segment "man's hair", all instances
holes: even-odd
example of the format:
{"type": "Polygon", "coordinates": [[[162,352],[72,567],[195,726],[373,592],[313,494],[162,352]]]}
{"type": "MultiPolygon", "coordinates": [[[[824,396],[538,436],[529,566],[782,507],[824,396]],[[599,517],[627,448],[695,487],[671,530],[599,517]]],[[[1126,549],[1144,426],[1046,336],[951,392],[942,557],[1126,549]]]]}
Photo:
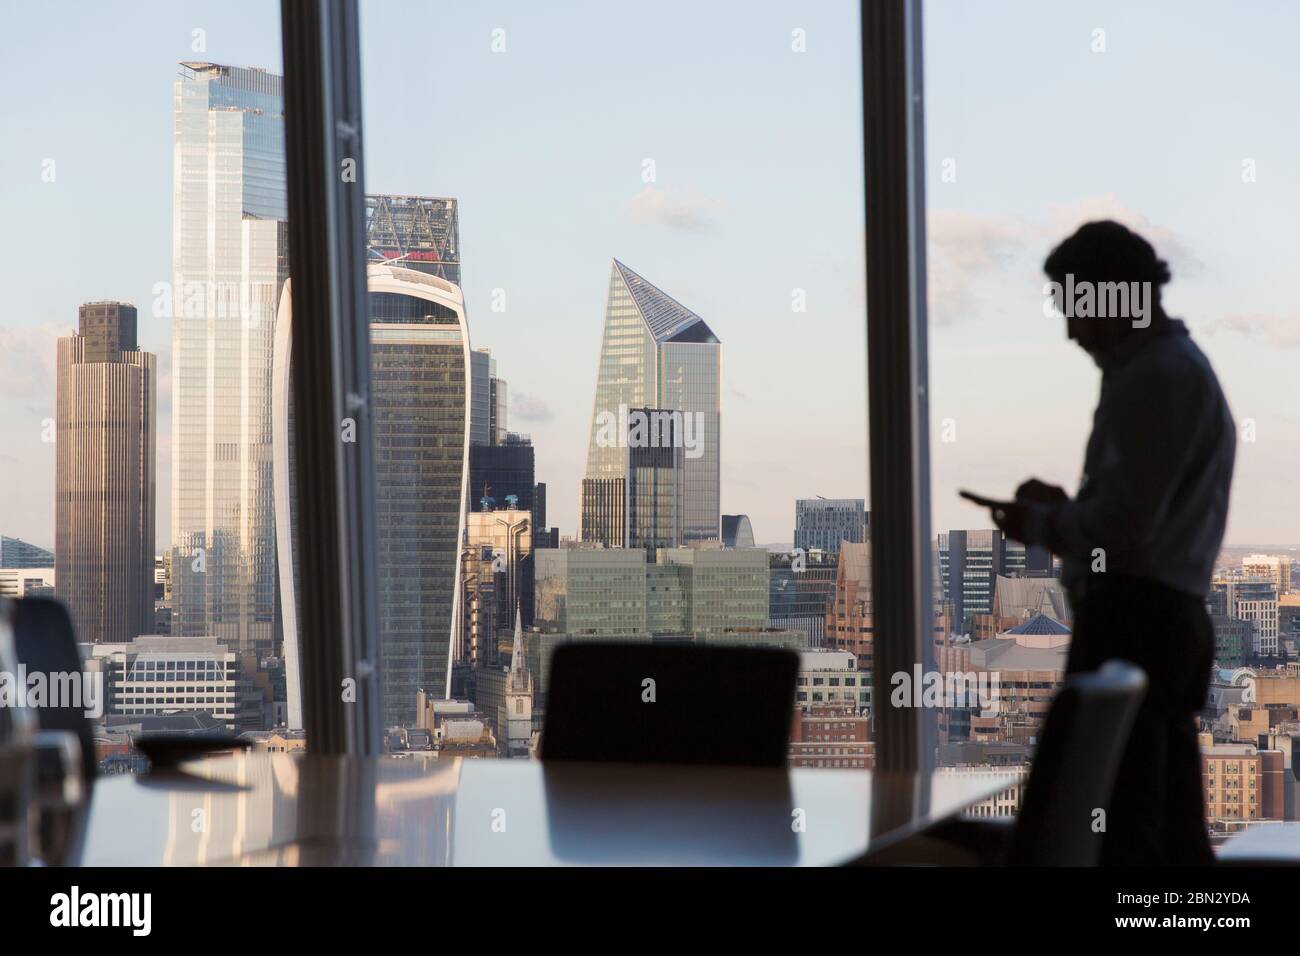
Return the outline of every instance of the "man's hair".
{"type": "Polygon", "coordinates": [[[1158,302],[1161,286],[1170,281],[1171,273],[1166,261],[1158,257],[1152,245],[1145,239],[1117,222],[1107,220],[1086,223],[1052,250],[1044,264],[1044,272],[1056,282],[1063,283],[1067,275],[1072,274],[1076,281],[1103,282],[1151,282],[1154,297],[1158,302]]]}

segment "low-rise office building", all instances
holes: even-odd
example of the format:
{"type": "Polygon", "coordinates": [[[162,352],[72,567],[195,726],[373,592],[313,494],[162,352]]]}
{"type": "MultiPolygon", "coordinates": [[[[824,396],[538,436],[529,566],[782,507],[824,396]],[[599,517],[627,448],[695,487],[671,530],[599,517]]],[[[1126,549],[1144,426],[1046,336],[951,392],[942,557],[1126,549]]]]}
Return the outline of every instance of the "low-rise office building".
{"type": "Polygon", "coordinates": [[[828,498],[796,499],[796,510],[794,536],[794,548],[806,550],[817,548],[834,554],[840,549],[842,542],[862,542],[867,540],[869,520],[865,499],[829,499],[828,498]]]}
{"type": "Polygon", "coordinates": [[[797,707],[791,731],[789,750],[789,766],[845,769],[871,769],[874,765],[874,744],[871,738],[870,718],[852,704],[812,704],[797,707]]]}
{"type": "Polygon", "coordinates": [[[56,592],[56,583],[55,568],[51,567],[0,567],[0,597],[16,598],[39,597],[54,597],[56,592]]]}
{"type": "MultiPolygon", "coordinates": [[[[663,642],[798,649],[807,647],[807,634],[794,628],[776,628],[769,626],[768,553],[760,549],[727,549],[704,546],[658,550],[651,561],[644,550],[580,546],[536,551],[536,629],[527,632],[526,653],[538,705],[544,705],[553,649],[561,643],[588,641],[663,642]]],[[[499,693],[485,688],[484,694],[499,693]]],[[[499,679],[488,673],[488,681],[499,679]]]]}
{"type": "Polygon", "coordinates": [[[828,613],[835,598],[843,552],[851,552],[860,556],[868,544],[844,542],[841,546],[841,554],[820,549],[769,554],[769,576],[768,625],[774,628],[799,630],[806,634],[808,647],[827,646],[826,630],[830,622],[828,613]]]}
{"type": "Polygon", "coordinates": [[[240,736],[252,742],[252,753],[306,753],[306,731],[281,728],[271,731],[248,732],[240,736]]]}
{"type": "Polygon", "coordinates": [[[971,617],[971,640],[984,640],[1006,632],[1040,614],[1061,623],[1068,628],[1072,626],[1072,613],[1061,579],[1053,577],[1031,577],[996,575],[994,583],[992,606],[989,614],[976,614],[971,617]]]}
{"type": "Polygon", "coordinates": [[[860,714],[870,709],[871,691],[869,673],[860,671],[855,656],[848,651],[825,649],[810,649],[801,652],[796,688],[796,706],[805,710],[823,705],[848,706],[860,714]]]}
{"type": "Polygon", "coordinates": [[[974,676],[974,687],[987,698],[954,706],[945,706],[940,713],[940,730],[945,739],[1036,742],[1043,718],[1064,681],[1071,632],[1064,624],[1041,613],[992,639],[952,645],[943,649],[937,662],[943,674],[974,676]]]}
{"type": "Polygon", "coordinates": [[[1013,766],[947,766],[938,768],[940,774],[979,779],[1014,777],[1014,782],[967,808],[963,816],[982,819],[997,818],[1014,818],[1018,813],[1023,802],[1025,787],[1029,774],[1028,765],[1013,766]]]}
{"type": "Polygon", "coordinates": [[[1223,829],[1229,825],[1264,820],[1282,820],[1284,813],[1283,755],[1280,751],[1262,751],[1250,744],[1230,743],[1214,743],[1210,733],[1202,733],[1199,737],[1202,755],[1202,771],[1205,790],[1206,818],[1212,829],[1223,829]]]}
{"type": "Polygon", "coordinates": [[[873,619],[871,595],[871,550],[869,542],[843,544],[837,559],[833,590],[826,614],[824,647],[851,653],[857,661],[859,669],[866,673],[871,670],[873,655],[873,619]]]}
{"type": "Polygon", "coordinates": [[[239,713],[240,669],[237,655],[226,645],[214,639],[183,637],[141,636],[129,642],[82,645],[88,672],[102,672],[105,691],[105,715],[128,718],[189,712],[210,714],[229,730],[236,730],[239,713]]]}

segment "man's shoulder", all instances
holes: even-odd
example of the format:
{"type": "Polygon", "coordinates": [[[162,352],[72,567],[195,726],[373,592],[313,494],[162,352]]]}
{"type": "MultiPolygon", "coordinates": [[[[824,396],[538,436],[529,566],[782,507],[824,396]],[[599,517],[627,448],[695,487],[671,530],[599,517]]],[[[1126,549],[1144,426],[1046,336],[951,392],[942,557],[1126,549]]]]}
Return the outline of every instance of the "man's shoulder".
{"type": "Polygon", "coordinates": [[[1207,357],[1187,333],[1174,333],[1160,336],[1137,354],[1126,370],[1134,383],[1165,387],[1184,394],[1217,393],[1219,389],[1217,378],[1207,357]]]}

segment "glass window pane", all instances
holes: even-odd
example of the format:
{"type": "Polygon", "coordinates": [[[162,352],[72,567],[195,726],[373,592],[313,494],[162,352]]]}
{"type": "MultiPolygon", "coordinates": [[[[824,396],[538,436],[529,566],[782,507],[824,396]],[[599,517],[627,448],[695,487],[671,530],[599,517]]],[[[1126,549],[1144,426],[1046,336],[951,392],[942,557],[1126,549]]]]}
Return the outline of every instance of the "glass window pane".
{"type": "Polygon", "coordinates": [[[94,714],[100,768],[106,772],[141,770],[144,761],[129,747],[133,735],[156,730],[250,732],[260,739],[288,730],[275,500],[272,402],[277,306],[287,273],[285,166],[279,15],[275,5],[111,3],[61,16],[36,7],[8,9],[2,70],[9,87],[26,91],[5,101],[4,123],[25,146],[1,158],[0,195],[8,223],[25,222],[23,230],[3,229],[5,276],[14,296],[0,327],[5,366],[0,387],[0,462],[6,492],[0,507],[0,587],[7,596],[54,596],[68,606],[89,677],[102,694],[94,714]],[[86,252],[69,262],[70,244],[86,252]]]}
{"type": "Polygon", "coordinates": [[[377,366],[376,405],[389,419],[377,432],[386,721],[389,746],[456,754],[526,757],[545,719],[552,652],[561,643],[596,639],[791,648],[801,653],[800,681],[819,689],[798,699],[790,755],[796,766],[842,766],[844,755],[814,752],[815,735],[848,747],[857,767],[871,766],[869,553],[867,541],[860,37],[857,4],[667,4],[649,18],[629,8],[593,19],[585,8],[362,3],[368,249],[372,283],[405,283],[458,314],[463,342],[371,312],[377,366]],[[464,485],[460,563],[448,564],[449,543],[426,529],[455,524],[447,493],[464,485]],[[419,541],[418,559],[400,550],[411,537],[419,541]]]}
{"type": "MultiPolygon", "coordinates": [[[[1283,814],[1281,805],[1253,808],[1242,797],[1263,770],[1283,706],[1297,706],[1294,673],[1281,665],[1296,653],[1295,522],[1284,480],[1296,435],[1286,385],[1297,319],[1287,300],[1291,263],[1279,227],[1298,207],[1291,128],[1273,119],[1287,113],[1293,83],[1284,49],[1298,16],[1288,4],[1260,4],[1247,22],[1206,3],[1091,4],[1069,8],[1020,1],[980,7],[936,0],[925,5],[926,118],[934,554],[938,664],[942,676],[975,678],[969,696],[946,699],[940,718],[939,762],[964,775],[1031,766],[1047,709],[1070,669],[1105,655],[1140,661],[1161,700],[1185,686],[1186,708],[1169,719],[1186,735],[1185,780],[1196,777],[1195,750],[1202,752],[1206,819],[1215,843],[1231,830],[1283,814]],[[1132,505],[1148,492],[1136,485],[1117,498],[1127,519],[1093,523],[1088,533],[1118,542],[1138,528],[1132,547],[1077,547],[1077,539],[1050,538],[1063,557],[1007,539],[985,510],[957,498],[963,487],[1005,501],[1031,476],[1057,486],[1077,502],[1114,491],[1114,463],[1175,460],[1166,447],[1203,449],[1205,434],[1223,434],[1222,446],[1201,452],[1168,490],[1176,503],[1204,494],[1206,503],[1180,533],[1178,512],[1162,509],[1155,518],[1132,505]],[[1082,304],[1092,281],[1082,273],[1054,299],[1044,265],[1050,251],[1087,222],[1109,221],[1145,239],[1172,272],[1172,282],[1136,283],[1107,317],[1099,284],[1094,308],[1082,304]],[[1138,364],[1091,333],[1109,316],[1142,331],[1150,318],[1162,329],[1160,309],[1191,332],[1179,355],[1205,353],[1232,410],[1218,404],[1166,414],[1164,391],[1123,371],[1138,364]],[[1123,586],[1136,595],[1108,628],[1079,627],[1081,606],[1123,586]],[[1235,467],[1226,532],[1211,492],[1216,469],[1235,444],[1235,467]],[[1142,648],[1164,639],[1169,612],[1193,622],[1159,654],[1142,648]],[[1202,654],[1214,664],[1188,678],[1176,668],[1202,654]],[[1135,635],[1123,648],[1107,645],[1102,630],[1135,635]],[[1251,772],[1224,781],[1228,761],[1247,761],[1251,772]],[[1088,450],[1092,431],[1109,437],[1088,450]]],[[[995,816],[1015,813],[1021,791],[990,798],[983,810],[995,816]]],[[[1163,754],[1137,751],[1135,764],[1164,767],[1163,754]]],[[[1171,380],[1178,388],[1196,375],[1191,358],[1171,380]]],[[[1069,523],[1050,516],[1048,536],[1069,523]]],[[[1055,503],[1037,513],[1063,515],[1055,503]]]]}

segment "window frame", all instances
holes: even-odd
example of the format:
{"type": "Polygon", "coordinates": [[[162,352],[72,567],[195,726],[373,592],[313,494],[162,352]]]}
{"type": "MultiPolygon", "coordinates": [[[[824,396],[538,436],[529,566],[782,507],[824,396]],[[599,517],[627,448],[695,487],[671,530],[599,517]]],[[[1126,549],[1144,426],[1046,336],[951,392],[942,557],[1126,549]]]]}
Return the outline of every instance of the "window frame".
{"type": "MultiPolygon", "coordinates": [[[[313,333],[293,339],[298,546],[302,579],[312,583],[312,600],[300,602],[300,687],[308,749],[315,753],[372,754],[382,752],[378,702],[373,450],[369,440],[369,324],[366,318],[363,159],[357,0],[282,1],[290,261],[296,312],[313,317],[313,333]],[[346,446],[338,440],[339,421],[354,417],[362,440],[346,446]],[[344,703],[339,687],[349,677],[356,681],[356,703],[344,703]],[[338,172],[345,157],[354,160],[355,175],[349,183],[338,172]]],[[[932,591],[929,549],[929,448],[921,0],[861,0],[865,241],[869,498],[872,515],[874,642],[872,700],[889,701],[892,673],[934,668],[932,591]]],[[[933,769],[937,716],[927,709],[876,707],[873,713],[878,771],[921,771],[933,769]]]]}
{"type": "MultiPolygon", "coordinates": [[[[892,689],[891,674],[934,670],[932,586],[929,548],[930,511],[928,379],[921,0],[863,0],[861,7],[867,309],[867,397],[874,645],[872,688],[877,770],[908,772],[933,770],[937,728],[936,714],[928,708],[887,707],[892,689]]],[[[886,803],[881,792],[872,795],[873,815],[910,817],[928,797],[920,787],[916,793],[886,803]]]]}
{"type": "Polygon", "coordinates": [[[374,459],[370,423],[370,335],[367,317],[359,20],[356,0],[281,0],[290,281],[299,330],[292,336],[295,472],[291,477],[297,494],[296,533],[300,580],[310,583],[311,599],[298,601],[298,668],[287,678],[292,701],[296,681],[309,752],[323,754],[372,755],[382,753],[379,701],[374,459]],[[354,420],[356,442],[339,440],[343,419],[354,420]],[[344,700],[349,680],[354,693],[344,700]]]}

